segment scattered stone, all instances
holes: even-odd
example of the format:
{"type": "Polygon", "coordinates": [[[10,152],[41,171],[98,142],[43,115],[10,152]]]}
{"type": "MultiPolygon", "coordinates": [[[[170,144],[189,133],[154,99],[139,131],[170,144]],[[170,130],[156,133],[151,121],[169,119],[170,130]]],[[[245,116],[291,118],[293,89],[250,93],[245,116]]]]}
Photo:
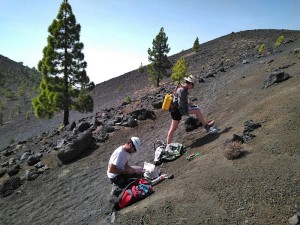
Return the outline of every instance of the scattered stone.
{"type": "Polygon", "coordinates": [[[9,166],[11,166],[15,164],[16,164],[16,162],[15,158],[10,158],[8,162],[9,164],[9,166]]]}
{"type": "Polygon", "coordinates": [[[122,124],[123,126],[128,127],[134,127],[138,126],[137,120],[132,117],[127,118],[123,123],[122,121],[122,124]]]}
{"type": "Polygon", "coordinates": [[[105,132],[106,133],[111,133],[115,131],[117,129],[113,126],[107,125],[103,127],[103,129],[105,132]]]}
{"type": "Polygon", "coordinates": [[[86,122],[83,122],[79,124],[78,129],[79,132],[83,132],[90,128],[92,125],[90,123],[86,122]]]}
{"type": "Polygon", "coordinates": [[[40,168],[44,167],[44,165],[41,161],[39,162],[33,166],[36,168],[40,168]]]}
{"type": "Polygon", "coordinates": [[[249,132],[245,132],[247,133],[243,133],[242,137],[244,141],[245,142],[249,142],[250,141],[255,137],[257,137],[255,135],[249,132]]]}
{"type": "Polygon", "coordinates": [[[9,166],[9,162],[7,161],[3,163],[2,162],[1,167],[8,167],[9,166]]]}
{"type": "Polygon", "coordinates": [[[288,221],[290,225],[295,225],[300,224],[300,213],[298,213],[296,214],[290,218],[289,219],[288,221]]]}
{"type": "Polygon", "coordinates": [[[26,171],[25,175],[27,180],[30,181],[34,180],[35,179],[39,176],[39,172],[37,170],[33,169],[30,169],[26,171]]]}
{"type": "Polygon", "coordinates": [[[13,176],[19,173],[20,169],[20,166],[18,164],[13,166],[7,170],[7,174],[10,176],[13,176]]]}
{"type": "Polygon", "coordinates": [[[57,144],[54,148],[54,150],[58,150],[59,149],[65,144],[66,140],[64,139],[59,139],[61,140],[57,141],[57,144]]]}
{"type": "Polygon", "coordinates": [[[240,136],[236,134],[233,134],[233,138],[230,140],[233,142],[239,142],[244,143],[244,141],[243,137],[240,136]]]}
{"type": "Polygon", "coordinates": [[[7,168],[0,168],[0,178],[4,176],[5,175],[7,170],[5,169],[7,168]]]}
{"type": "Polygon", "coordinates": [[[7,157],[14,154],[16,152],[12,151],[14,150],[8,149],[4,151],[3,155],[7,157]]]}
{"type": "Polygon", "coordinates": [[[128,114],[130,115],[134,118],[139,120],[154,119],[156,118],[154,111],[146,109],[137,109],[139,110],[135,110],[128,114]]]}
{"type": "Polygon", "coordinates": [[[202,127],[202,124],[197,118],[193,117],[189,117],[184,121],[184,125],[186,132],[189,132],[194,130],[200,127],[201,125],[202,127]]]}
{"type": "Polygon", "coordinates": [[[152,108],[158,109],[162,108],[163,100],[162,98],[161,100],[158,100],[151,103],[153,104],[150,104],[154,107],[152,108]]]}
{"type": "Polygon", "coordinates": [[[14,192],[12,191],[20,187],[21,185],[21,181],[20,177],[16,176],[12,176],[14,177],[11,177],[3,183],[4,184],[0,186],[0,194],[3,198],[4,197],[8,196],[14,192]]]}
{"type": "Polygon", "coordinates": [[[35,164],[40,161],[40,160],[42,156],[42,154],[40,153],[36,153],[38,154],[31,155],[28,157],[27,162],[28,165],[31,166],[35,164]]]}
{"type": "Polygon", "coordinates": [[[248,60],[244,60],[243,59],[242,64],[246,64],[250,62],[248,60]]]}
{"type": "Polygon", "coordinates": [[[275,71],[270,74],[268,79],[265,81],[264,82],[263,87],[261,87],[265,89],[272,85],[276,83],[279,83],[284,81],[290,78],[289,74],[286,73],[282,70],[277,70],[279,71],[275,71]]]}
{"type": "Polygon", "coordinates": [[[93,125],[97,127],[97,126],[101,126],[102,124],[103,123],[99,120],[98,119],[96,116],[94,117],[93,118],[93,125]]]}
{"type": "Polygon", "coordinates": [[[261,125],[260,123],[257,123],[252,120],[247,120],[249,121],[244,122],[244,129],[243,133],[247,133],[252,131],[262,126],[261,125]]]}
{"type": "Polygon", "coordinates": [[[300,48],[295,48],[293,51],[294,54],[300,53],[300,48]]]}
{"type": "Polygon", "coordinates": [[[69,126],[67,129],[67,130],[71,131],[76,127],[76,123],[74,120],[69,126]]]}
{"type": "Polygon", "coordinates": [[[27,160],[31,154],[31,152],[25,151],[27,152],[23,152],[25,153],[21,156],[20,161],[23,162],[27,160]]]}
{"type": "Polygon", "coordinates": [[[108,140],[109,136],[108,134],[104,132],[101,132],[97,134],[95,138],[96,138],[97,141],[102,142],[106,142],[104,141],[108,140]]]}

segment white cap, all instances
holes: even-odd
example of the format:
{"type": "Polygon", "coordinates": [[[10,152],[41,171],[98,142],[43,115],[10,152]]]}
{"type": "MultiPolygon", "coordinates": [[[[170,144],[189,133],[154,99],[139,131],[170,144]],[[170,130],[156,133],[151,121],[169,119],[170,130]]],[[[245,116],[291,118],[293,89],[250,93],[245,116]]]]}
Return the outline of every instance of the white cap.
{"type": "Polygon", "coordinates": [[[141,149],[141,142],[139,138],[137,137],[132,137],[131,140],[134,145],[137,152],[139,152],[141,149]]]}

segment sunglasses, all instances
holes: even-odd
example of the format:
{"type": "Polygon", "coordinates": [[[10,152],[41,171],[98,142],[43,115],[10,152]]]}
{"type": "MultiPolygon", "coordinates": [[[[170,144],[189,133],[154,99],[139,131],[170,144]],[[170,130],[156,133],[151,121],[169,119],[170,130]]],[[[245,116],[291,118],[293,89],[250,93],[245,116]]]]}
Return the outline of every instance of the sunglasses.
{"type": "Polygon", "coordinates": [[[132,147],[135,151],[137,151],[135,146],[131,141],[132,147]]]}

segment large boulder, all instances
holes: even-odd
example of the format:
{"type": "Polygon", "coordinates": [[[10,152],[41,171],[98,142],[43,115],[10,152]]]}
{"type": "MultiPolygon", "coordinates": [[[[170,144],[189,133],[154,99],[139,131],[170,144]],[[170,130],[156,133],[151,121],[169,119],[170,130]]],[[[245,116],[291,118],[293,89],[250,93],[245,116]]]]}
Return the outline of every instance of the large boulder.
{"type": "Polygon", "coordinates": [[[202,123],[196,118],[192,117],[188,117],[184,122],[184,125],[186,132],[189,132],[194,130],[202,126],[202,123]]]}
{"type": "Polygon", "coordinates": [[[68,162],[73,160],[78,157],[87,150],[88,150],[91,145],[93,141],[92,131],[88,130],[83,133],[79,133],[77,137],[70,143],[65,146],[59,150],[57,155],[59,159],[63,162],[68,162]]]}
{"type": "Polygon", "coordinates": [[[263,88],[267,88],[272,85],[276,83],[279,83],[284,81],[290,78],[289,74],[286,73],[282,70],[278,70],[276,71],[275,71],[270,74],[268,79],[264,81],[263,88]]]}
{"type": "Polygon", "coordinates": [[[135,119],[141,120],[145,120],[149,118],[150,119],[155,119],[156,117],[154,111],[143,108],[141,109],[135,110],[128,114],[130,115],[135,119]]]}
{"type": "Polygon", "coordinates": [[[20,177],[16,176],[12,176],[14,177],[11,177],[3,183],[4,184],[0,186],[0,195],[3,197],[5,197],[13,193],[13,189],[14,190],[20,187],[21,185],[21,181],[20,177]]]}

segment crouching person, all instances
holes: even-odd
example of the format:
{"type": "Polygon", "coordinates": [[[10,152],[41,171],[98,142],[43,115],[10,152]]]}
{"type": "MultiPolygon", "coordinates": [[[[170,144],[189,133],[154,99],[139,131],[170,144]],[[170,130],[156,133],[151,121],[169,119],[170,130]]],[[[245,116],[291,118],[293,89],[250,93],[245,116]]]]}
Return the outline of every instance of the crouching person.
{"type": "Polygon", "coordinates": [[[112,154],[109,160],[108,166],[107,175],[110,178],[111,182],[119,187],[123,188],[124,187],[131,182],[134,178],[138,178],[141,177],[144,172],[142,167],[136,166],[130,166],[128,163],[132,153],[139,152],[141,148],[141,142],[139,138],[137,137],[131,137],[125,144],[117,148],[112,154]]]}

